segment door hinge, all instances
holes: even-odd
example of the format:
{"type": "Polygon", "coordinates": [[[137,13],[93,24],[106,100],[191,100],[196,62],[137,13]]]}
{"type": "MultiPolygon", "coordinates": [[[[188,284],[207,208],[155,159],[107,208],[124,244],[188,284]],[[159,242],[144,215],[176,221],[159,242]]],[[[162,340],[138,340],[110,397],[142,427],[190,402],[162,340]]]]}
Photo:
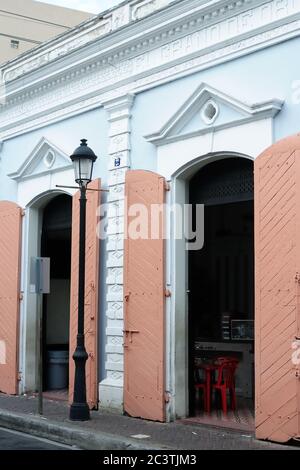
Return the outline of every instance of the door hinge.
{"type": "Polygon", "coordinates": [[[137,334],[141,331],[137,330],[129,329],[124,329],[123,332],[125,335],[125,340],[123,344],[124,348],[128,348],[128,345],[126,341],[129,335],[129,343],[132,343],[133,341],[133,334],[137,334]]]}
{"type": "Polygon", "coordinates": [[[172,296],[170,295],[172,295],[170,290],[169,289],[165,289],[165,297],[167,297],[167,298],[172,296]]]}

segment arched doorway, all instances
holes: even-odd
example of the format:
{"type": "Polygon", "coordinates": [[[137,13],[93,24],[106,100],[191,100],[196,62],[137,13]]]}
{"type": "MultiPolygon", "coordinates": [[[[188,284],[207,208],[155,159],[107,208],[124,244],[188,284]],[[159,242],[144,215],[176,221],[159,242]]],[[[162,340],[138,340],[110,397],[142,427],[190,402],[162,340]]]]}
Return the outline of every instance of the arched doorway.
{"type": "MultiPolygon", "coordinates": [[[[170,334],[167,340],[167,350],[174,359],[167,374],[170,390],[174,389],[174,399],[167,407],[167,415],[169,420],[190,417],[194,415],[194,404],[191,396],[192,392],[191,382],[193,374],[191,370],[191,328],[189,323],[191,294],[189,285],[191,276],[189,272],[190,254],[185,237],[176,238],[172,237],[171,242],[167,244],[167,256],[170,260],[167,264],[167,279],[173,287],[173,294],[169,302],[170,328],[170,334]]],[[[228,163],[228,177],[230,176],[229,168],[237,165],[235,169],[231,168],[232,179],[235,173],[238,183],[241,169],[244,168],[250,179],[251,186],[249,200],[253,199],[253,159],[248,155],[232,152],[218,152],[203,155],[191,160],[172,175],[172,185],[171,202],[177,206],[183,208],[185,204],[193,203],[190,193],[192,194],[192,185],[196,187],[204,183],[199,180],[202,171],[202,179],[211,184],[211,189],[206,186],[206,193],[212,191],[214,182],[219,185],[218,179],[223,175],[226,182],[225,169],[228,163]]],[[[182,225],[182,218],[175,213],[172,223],[174,228],[182,225]]],[[[228,198],[223,210],[228,210],[235,203],[228,198]]],[[[198,192],[200,199],[205,195],[198,192]]],[[[203,198],[204,206],[204,218],[206,204],[203,198]]],[[[211,198],[211,202],[220,202],[211,198]]],[[[251,419],[253,423],[253,415],[251,409],[251,419]]],[[[237,185],[235,190],[239,193],[237,185]]]]}
{"type": "MultiPolygon", "coordinates": [[[[50,258],[51,267],[50,272],[50,294],[44,295],[43,302],[43,388],[45,391],[54,390],[67,390],[68,386],[69,352],[70,306],[71,249],[72,213],[72,198],[66,194],[61,194],[52,199],[43,209],[42,224],[41,247],[41,256],[50,258]]],[[[64,397],[67,399],[67,392],[64,397]]]]}
{"type": "Polygon", "coordinates": [[[195,208],[196,204],[204,204],[204,245],[201,250],[188,251],[188,314],[189,414],[205,422],[210,420],[213,424],[238,426],[241,422],[245,427],[254,426],[254,236],[253,164],[250,159],[229,156],[225,159],[210,162],[194,174],[188,184],[189,203],[195,208]],[[234,357],[238,362],[236,381],[237,407],[235,414],[230,411],[224,415],[217,390],[213,395],[209,414],[204,408],[202,396],[196,392],[194,384],[205,380],[205,374],[210,373],[212,381],[217,380],[218,371],[208,371],[207,366],[211,366],[218,357],[234,357]]]}
{"type": "MultiPolygon", "coordinates": [[[[22,283],[24,287],[24,297],[21,304],[20,327],[20,361],[21,379],[19,389],[20,393],[30,393],[36,391],[38,387],[38,359],[37,355],[39,334],[38,333],[39,304],[37,296],[34,292],[34,286],[31,285],[31,259],[37,257],[44,256],[48,256],[43,240],[44,236],[45,228],[50,225],[54,226],[54,223],[48,224],[46,215],[44,225],[44,216],[50,209],[55,200],[60,201],[60,197],[66,198],[72,201],[72,194],[59,190],[51,190],[39,194],[25,205],[25,212],[23,234],[22,276],[22,283]]],[[[44,364],[44,372],[46,369],[46,364],[44,364]]],[[[55,213],[52,218],[55,219],[55,213]]],[[[45,304],[42,309],[45,310],[45,304]]],[[[46,353],[44,349],[44,358],[46,353]]]]}
{"type": "MultiPolygon", "coordinates": [[[[72,356],[76,346],[77,324],[78,255],[79,245],[78,241],[79,229],[79,193],[69,193],[59,190],[50,190],[38,195],[26,205],[24,227],[23,254],[22,258],[24,297],[21,307],[20,330],[20,354],[21,374],[20,393],[28,393],[38,390],[38,361],[37,355],[39,335],[37,329],[39,314],[37,295],[31,283],[31,259],[42,256],[51,258],[51,295],[45,294],[44,306],[44,380],[45,388],[49,388],[46,375],[49,370],[49,364],[58,366],[55,355],[48,355],[47,365],[47,352],[59,351],[59,363],[62,359],[66,370],[69,366],[69,382],[63,381],[69,389],[69,395],[72,400],[74,377],[74,363],[72,356]]],[[[86,347],[89,356],[86,367],[87,381],[87,399],[91,408],[96,407],[98,400],[97,379],[98,365],[98,312],[99,274],[99,239],[97,230],[99,219],[98,215],[100,200],[100,180],[96,179],[90,184],[87,205],[86,263],[86,286],[85,331],[86,347]]],[[[68,398],[67,393],[60,394],[57,398],[68,398]]]]}

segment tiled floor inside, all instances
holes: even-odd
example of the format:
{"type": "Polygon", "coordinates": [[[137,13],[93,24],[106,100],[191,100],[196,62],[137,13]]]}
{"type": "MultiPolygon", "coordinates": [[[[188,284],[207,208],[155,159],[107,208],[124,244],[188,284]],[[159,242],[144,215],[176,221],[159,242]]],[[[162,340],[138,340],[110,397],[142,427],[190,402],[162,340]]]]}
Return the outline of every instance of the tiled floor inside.
{"type": "Polygon", "coordinates": [[[237,397],[237,408],[234,412],[229,408],[227,415],[223,413],[219,404],[213,402],[212,405],[211,413],[207,413],[203,411],[202,403],[196,400],[196,407],[195,416],[187,418],[182,421],[188,424],[197,424],[215,426],[247,432],[254,432],[254,405],[252,400],[237,397]]]}

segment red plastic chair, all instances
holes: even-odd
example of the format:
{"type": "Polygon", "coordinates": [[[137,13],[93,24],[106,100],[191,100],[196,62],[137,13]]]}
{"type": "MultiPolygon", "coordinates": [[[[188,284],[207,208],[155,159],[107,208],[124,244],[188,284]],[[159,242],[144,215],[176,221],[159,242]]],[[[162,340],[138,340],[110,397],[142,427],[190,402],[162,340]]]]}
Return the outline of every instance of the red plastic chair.
{"type": "Polygon", "coordinates": [[[236,362],[238,364],[239,361],[236,357],[232,356],[221,356],[217,357],[217,358],[215,362],[216,363],[220,364],[224,362],[236,362]]]}
{"type": "Polygon", "coordinates": [[[222,406],[223,414],[227,414],[227,390],[229,390],[231,402],[231,409],[234,410],[236,409],[236,403],[235,380],[235,375],[236,369],[238,365],[238,360],[235,358],[223,357],[217,359],[220,364],[217,370],[217,374],[216,383],[212,384],[212,390],[218,390],[221,392],[222,406]]]}

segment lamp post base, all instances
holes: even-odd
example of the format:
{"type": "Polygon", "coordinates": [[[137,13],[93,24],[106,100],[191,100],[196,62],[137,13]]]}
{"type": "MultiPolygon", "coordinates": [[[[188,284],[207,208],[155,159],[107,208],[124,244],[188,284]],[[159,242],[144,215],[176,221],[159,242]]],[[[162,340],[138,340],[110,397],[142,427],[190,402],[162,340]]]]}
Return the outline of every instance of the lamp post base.
{"type": "Polygon", "coordinates": [[[90,411],[88,405],[83,403],[73,403],[70,408],[70,420],[75,421],[86,421],[90,420],[90,411]]]}

